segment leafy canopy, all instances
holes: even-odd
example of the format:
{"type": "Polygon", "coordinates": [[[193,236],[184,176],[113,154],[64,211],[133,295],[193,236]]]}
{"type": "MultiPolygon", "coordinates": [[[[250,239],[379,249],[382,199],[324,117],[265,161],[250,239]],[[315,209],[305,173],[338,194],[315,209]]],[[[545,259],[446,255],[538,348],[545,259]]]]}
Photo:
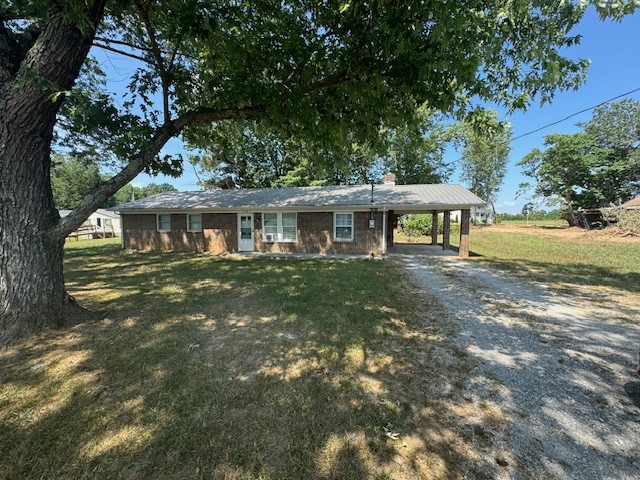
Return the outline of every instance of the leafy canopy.
{"type": "Polygon", "coordinates": [[[494,201],[503,183],[510,149],[511,131],[511,125],[507,122],[500,122],[496,112],[491,111],[487,113],[487,122],[480,131],[467,123],[462,124],[460,130],[461,140],[464,146],[461,157],[461,178],[469,187],[472,192],[491,204],[495,214],[494,201]]]}
{"type": "Polygon", "coordinates": [[[544,197],[560,197],[568,208],[578,207],[591,208],[606,206],[612,203],[623,202],[640,193],[640,102],[628,99],[595,108],[592,120],[582,125],[583,131],[575,134],[561,135],[557,134],[545,136],[546,151],[535,149],[525,156],[519,165],[524,167],[524,174],[536,180],[535,194],[544,197]]]}
{"type": "Polygon", "coordinates": [[[53,192],[54,203],[57,209],[72,209],[101,182],[101,178],[98,165],[93,161],[57,154],[52,157],[51,172],[51,184],[53,192]]]}
{"type": "MultiPolygon", "coordinates": [[[[79,82],[64,113],[67,131],[84,136],[84,142],[73,141],[77,148],[103,149],[103,156],[124,161],[144,149],[153,132],[170,121],[177,133],[194,124],[257,115],[268,130],[285,137],[302,139],[338,149],[354,142],[362,146],[384,128],[394,129],[411,123],[420,112],[417,107],[426,103],[432,111],[474,115],[473,99],[494,101],[511,109],[526,107],[536,96],[548,102],[556,89],[577,88],[583,80],[587,61],[564,58],[560,51],[579,42],[579,37],[568,33],[582,16],[583,2],[536,1],[526,2],[427,1],[423,2],[350,2],[339,5],[333,2],[297,1],[224,2],[201,0],[134,1],[109,3],[107,15],[98,32],[94,45],[137,59],[140,65],[131,76],[127,98],[117,103],[98,92],[97,68],[85,68],[86,82],[79,82]]],[[[149,172],[181,173],[181,159],[158,158],[144,168],[149,172]]]]}
{"type": "Polygon", "coordinates": [[[224,123],[193,130],[188,136],[193,145],[204,147],[204,154],[191,157],[201,185],[208,188],[234,188],[379,183],[384,173],[390,171],[396,174],[397,182],[401,184],[416,183],[439,183],[450,175],[450,168],[443,160],[444,150],[450,134],[440,119],[426,108],[421,108],[416,116],[417,124],[393,128],[383,128],[362,145],[350,137],[343,143],[328,148],[326,144],[277,135],[261,122],[253,120],[231,123],[224,123]]]}

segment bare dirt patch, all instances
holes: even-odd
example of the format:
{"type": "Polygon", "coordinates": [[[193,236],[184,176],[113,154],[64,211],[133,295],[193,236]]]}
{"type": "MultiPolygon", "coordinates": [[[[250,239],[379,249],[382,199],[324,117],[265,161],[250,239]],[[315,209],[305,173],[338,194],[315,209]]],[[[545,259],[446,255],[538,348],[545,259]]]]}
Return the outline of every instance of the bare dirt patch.
{"type": "Polygon", "coordinates": [[[487,230],[492,232],[517,233],[524,233],[537,236],[544,236],[553,237],[569,241],[581,243],[592,243],[596,241],[600,243],[640,243],[640,237],[632,235],[628,235],[626,232],[611,228],[596,230],[587,230],[577,227],[553,226],[539,226],[534,224],[528,225],[512,225],[503,223],[489,226],[473,227],[474,230],[487,230]]]}

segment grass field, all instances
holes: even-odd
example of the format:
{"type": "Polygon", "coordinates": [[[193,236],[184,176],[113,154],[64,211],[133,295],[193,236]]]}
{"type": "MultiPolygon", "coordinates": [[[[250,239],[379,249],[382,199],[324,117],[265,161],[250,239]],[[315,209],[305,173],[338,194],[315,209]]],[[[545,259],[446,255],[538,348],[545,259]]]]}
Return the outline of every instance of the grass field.
{"type": "MultiPolygon", "coordinates": [[[[499,225],[479,227],[472,227],[470,235],[470,247],[472,259],[515,273],[528,276],[547,283],[561,282],[567,284],[613,287],[627,292],[640,293],[640,237],[623,238],[603,231],[585,231],[581,229],[566,227],[566,221],[559,227],[555,221],[543,222],[503,222],[499,225]]],[[[400,233],[394,233],[394,239],[400,243],[430,243],[431,238],[427,236],[408,237],[400,233]]],[[[459,243],[459,232],[451,232],[451,248],[456,249],[459,243]]],[[[437,242],[442,243],[441,234],[437,242]]]]}
{"type": "MultiPolygon", "coordinates": [[[[83,305],[106,314],[105,318],[59,331],[49,331],[0,352],[0,479],[74,478],[375,479],[473,478],[474,449],[470,445],[474,424],[465,432],[453,427],[460,420],[469,418],[471,406],[454,395],[468,371],[467,359],[443,340],[452,332],[439,305],[413,291],[390,262],[321,260],[255,259],[178,254],[129,254],[120,252],[117,240],[69,242],[66,257],[67,288],[83,305]]],[[[488,422],[496,422],[495,411],[488,407],[478,414],[488,422]]]]}
{"type": "MultiPolygon", "coordinates": [[[[620,238],[602,231],[589,232],[575,228],[571,229],[567,228],[512,225],[473,228],[470,237],[471,252],[478,260],[515,273],[526,274],[544,282],[560,282],[570,284],[610,287],[634,293],[640,293],[640,238],[620,238]]],[[[452,235],[452,245],[458,246],[458,238],[452,235]]]]}

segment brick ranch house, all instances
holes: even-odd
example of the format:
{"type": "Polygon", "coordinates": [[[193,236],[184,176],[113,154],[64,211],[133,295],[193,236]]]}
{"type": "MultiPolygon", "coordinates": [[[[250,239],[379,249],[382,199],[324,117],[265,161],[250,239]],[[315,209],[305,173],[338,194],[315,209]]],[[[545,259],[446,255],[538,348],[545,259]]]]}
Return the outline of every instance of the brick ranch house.
{"type": "Polygon", "coordinates": [[[485,205],[484,201],[459,185],[398,185],[388,182],[380,185],[218,190],[195,192],[167,192],[115,207],[121,216],[122,228],[122,248],[128,249],[154,251],[229,252],[245,252],[384,255],[393,243],[393,227],[398,216],[409,213],[432,213],[437,227],[438,213],[444,213],[444,237],[443,248],[449,249],[450,211],[461,211],[460,226],[460,257],[468,256],[469,213],[471,208],[485,205]]]}

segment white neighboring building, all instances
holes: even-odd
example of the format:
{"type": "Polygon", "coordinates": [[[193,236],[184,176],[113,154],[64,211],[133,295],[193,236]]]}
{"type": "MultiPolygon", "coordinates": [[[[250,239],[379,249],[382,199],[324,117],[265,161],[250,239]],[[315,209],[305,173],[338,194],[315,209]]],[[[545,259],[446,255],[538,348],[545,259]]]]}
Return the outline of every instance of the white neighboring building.
{"type": "MultiPolygon", "coordinates": [[[[472,223],[481,224],[485,223],[488,224],[493,224],[494,220],[493,212],[490,205],[487,205],[479,207],[470,207],[470,219],[472,223]]],[[[455,211],[451,211],[450,215],[451,221],[455,223],[459,223],[461,215],[460,209],[455,211]]]]}
{"type": "MultiPolygon", "coordinates": [[[[98,209],[89,216],[79,229],[70,236],[93,238],[121,236],[121,222],[120,215],[112,211],[104,209],[98,209]]],[[[72,210],[59,210],[60,217],[66,217],[72,210]]]]}

